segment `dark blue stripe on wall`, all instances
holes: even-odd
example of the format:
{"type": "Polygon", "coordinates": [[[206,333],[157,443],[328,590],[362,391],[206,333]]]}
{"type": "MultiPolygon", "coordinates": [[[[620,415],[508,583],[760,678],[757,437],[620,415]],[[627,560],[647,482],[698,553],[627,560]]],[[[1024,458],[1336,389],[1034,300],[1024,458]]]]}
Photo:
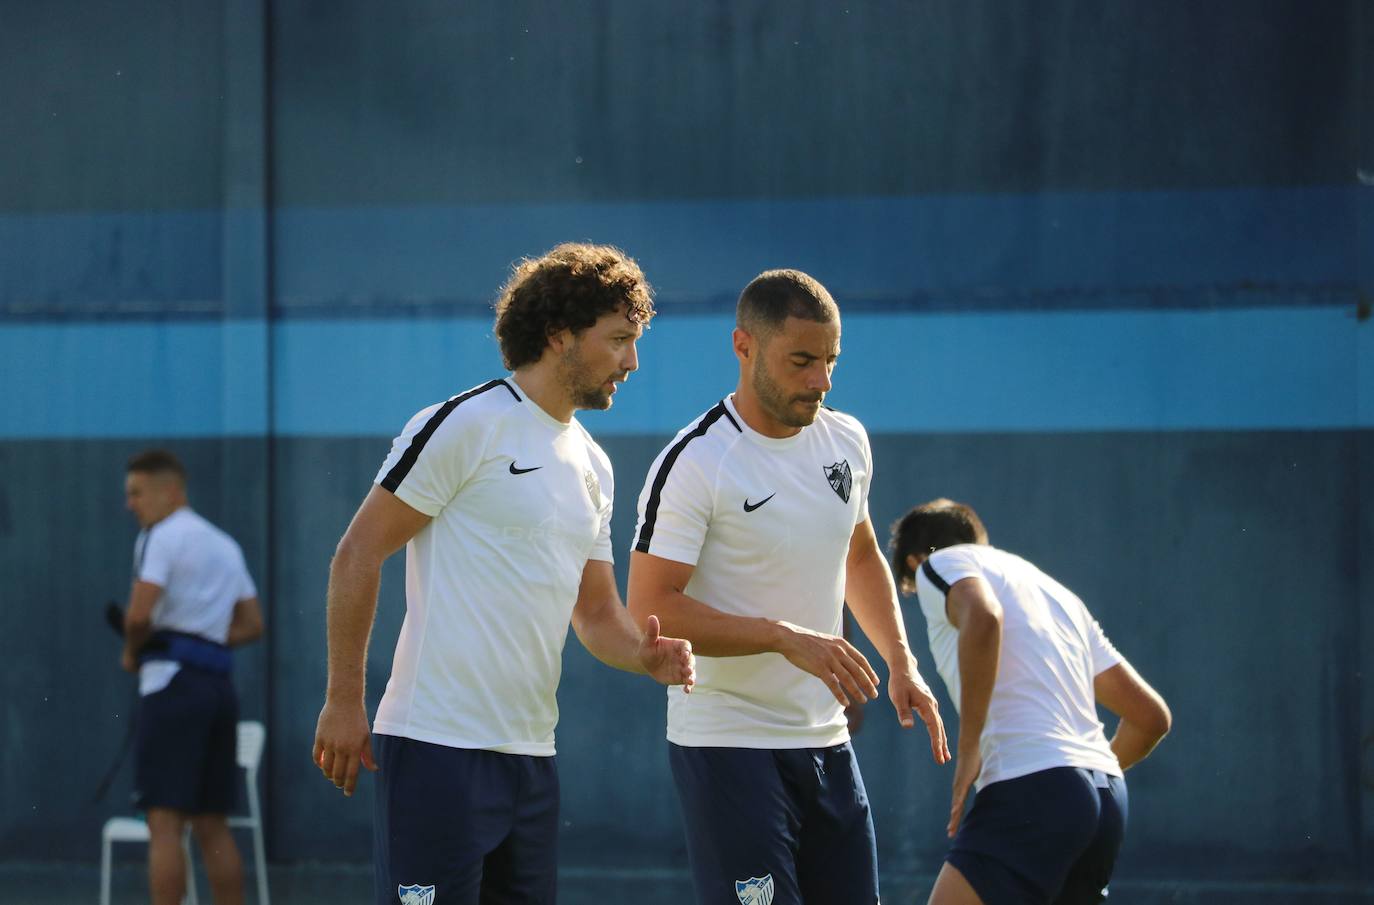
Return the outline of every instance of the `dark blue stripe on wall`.
{"type": "MultiPolygon", "coordinates": [[[[710,313],[731,310],[740,288],[762,269],[788,265],[809,271],[826,283],[847,309],[932,311],[1330,306],[1355,302],[1358,262],[1357,187],[1327,188],[850,198],[800,200],[315,208],[287,208],[274,211],[275,304],[286,317],[411,317],[418,314],[488,316],[491,301],[514,261],[570,239],[616,243],[639,259],[665,308],[710,313]]],[[[0,261],[0,318],[33,320],[140,316],[207,317],[220,312],[223,213],[0,215],[0,241],[10,251],[0,261]]]]}

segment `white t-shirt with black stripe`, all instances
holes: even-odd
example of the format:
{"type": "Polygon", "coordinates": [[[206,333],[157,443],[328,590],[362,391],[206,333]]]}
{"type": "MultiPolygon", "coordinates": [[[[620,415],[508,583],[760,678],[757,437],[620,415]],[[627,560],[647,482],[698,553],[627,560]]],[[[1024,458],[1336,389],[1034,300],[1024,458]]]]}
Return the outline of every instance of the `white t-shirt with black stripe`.
{"type": "MultiPolygon", "coordinates": [[[[873,469],[867,434],[856,419],[823,407],[815,421],[791,438],[772,439],[749,429],[728,397],[682,431],[656,458],[640,497],[635,550],[696,567],[684,593],[725,613],[783,620],[832,635],[841,632],[847,554],[854,528],[868,518],[867,498],[873,469]]],[[[696,657],[696,686],[689,696],[678,687],[668,688],[668,740],[679,745],[781,749],[836,745],[849,739],[843,711],[823,682],[774,653],[734,657],[696,657]]]]}
{"type": "Polygon", "coordinates": [[[611,561],[610,524],[614,481],[609,459],[578,422],[560,423],[527,397],[512,378],[491,381],[416,414],[405,427],[377,475],[375,482],[433,520],[406,545],[406,613],[395,652],[392,673],[375,718],[374,732],[450,746],[538,756],[553,756],[562,650],[584,570],[589,559],[611,561]]]}
{"type": "Polygon", "coordinates": [[[958,658],[958,630],[948,620],[945,601],[949,588],[964,578],[982,576],[1003,608],[1003,634],[998,673],[980,743],[983,765],[977,787],[1056,767],[1078,767],[1123,775],[1097,714],[1093,684],[1095,676],[1123,660],[1077,595],[1023,558],[987,545],[964,544],[936,550],[917,572],[916,585],[934,659],[957,710],[960,703],[961,687],[958,658]]]}

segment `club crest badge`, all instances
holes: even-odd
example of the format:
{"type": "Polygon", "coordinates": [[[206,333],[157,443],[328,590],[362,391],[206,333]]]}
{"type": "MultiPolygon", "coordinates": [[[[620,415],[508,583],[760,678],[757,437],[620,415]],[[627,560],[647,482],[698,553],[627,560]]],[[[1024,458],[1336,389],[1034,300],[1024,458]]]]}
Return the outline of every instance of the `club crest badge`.
{"type": "Polygon", "coordinates": [[[601,504],[601,496],[598,478],[592,470],[588,470],[584,472],[584,482],[590,498],[594,506],[599,508],[601,504]]]}
{"type": "Polygon", "coordinates": [[[398,885],[398,895],[402,905],[432,905],[435,897],[435,885],[426,886],[416,885],[398,885]]]}
{"type": "Polygon", "coordinates": [[[852,474],[849,463],[845,459],[831,465],[823,467],[826,478],[832,489],[843,501],[848,503],[852,488],[852,474]]]}
{"type": "Polygon", "coordinates": [[[741,905],[771,905],[774,897],[774,881],[770,874],[743,881],[735,880],[735,891],[741,905]]]}

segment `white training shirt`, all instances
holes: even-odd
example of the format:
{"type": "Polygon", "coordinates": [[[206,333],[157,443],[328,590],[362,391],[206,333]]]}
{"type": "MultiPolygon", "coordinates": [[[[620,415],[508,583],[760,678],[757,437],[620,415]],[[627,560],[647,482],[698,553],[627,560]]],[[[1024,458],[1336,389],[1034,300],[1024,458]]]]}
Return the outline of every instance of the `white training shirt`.
{"type": "Polygon", "coordinates": [[[375,482],[433,520],[406,545],[406,613],[395,651],[391,676],[376,714],[374,732],[450,746],[528,755],[553,756],[562,650],[587,561],[612,559],[610,539],[613,481],[610,461],[577,420],[561,423],[528,399],[512,378],[492,381],[417,413],[400,433],[375,482]]]}
{"type": "Polygon", "coordinates": [[[976,787],[1056,767],[1078,767],[1123,775],[1097,714],[1093,678],[1123,660],[1077,596],[1024,558],[986,545],[965,544],[936,550],[917,573],[916,584],[920,606],[926,618],[931,651],[957,710],[960,705],[961,688],[958,659],[958,632],[946,615],[946,594],[961,579],[982,576],[1003,608],[1003,633],[999,667],[980,744],[983,766],[976,787]]]}
{"type": "MultiPolygon", "coordinates": [[[[867,500],[872,472],[868,435],[856,419],[823,407],[814,422],[792,437],[774,440],[750,429],[728,397],[681,432],[655,460],[640,496],[636,551],[695,566],[684,593],[724,613],[782,620],[832,635],[841,632],[847,555],[854,528],[868,518],[867,500]]],[[[823,682],[773,652],[748,656],[696,658],[696,684],[690,696],[675,686],[668,689],[668,739],[677,745],[781,749],[836,745],[849,739],[843,710],[823,682]]]]}
{"type": "MultiPolygon", "coordinates": [[[[256,589],[248,572],[241,549],[230,536],[187,507],[182,507],[138,534],[134,547],[134,579],[156,585],[163,590],[152,611],[152,630],[170,630],[196,635],[220,643],[226,643],[235,603],[256,596],[256,589]]],[[[181,667],[175,661],[151,661],[139,666],[140,693],[147,696],[166,687],[181,667]]]]}

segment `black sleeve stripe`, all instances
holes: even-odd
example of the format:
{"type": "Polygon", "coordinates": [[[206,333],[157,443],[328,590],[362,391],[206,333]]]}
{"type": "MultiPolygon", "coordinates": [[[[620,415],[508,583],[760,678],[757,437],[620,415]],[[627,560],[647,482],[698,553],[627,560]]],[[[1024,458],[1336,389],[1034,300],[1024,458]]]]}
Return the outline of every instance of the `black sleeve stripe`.
{"type": "Polygon", "coordinates": [[[473,397],[499,386],[506,387],[519,402],[520,398],[504,380],[493,380],[481,386],[455,397],[449,400],[435,412],[421,430],[416,433],[407,449],[381,482],[383,488],[394,493],[413,467],[424,447],[446,417],[461,403],[473,397]]]}
{"type": "Polygon", "coordinates": [[[650,495],[645,511],[645,518],[634,550],[638,552],[648,552],[656,521],[663,488],[673,465],[680,454],[690,441],[706,434],[710,427],[723,416],[739,431],[739,426],[730,415],[723,401],[712,408],[702,417],[693,430],[683,436],[666,454],[654,478],[650,495]]]}
{"type": "Polygon", "coordinates": [[[929,558],[922,563],[922,571],[934,586],[947,596],[951,586],[936,572],[931,564],[929,558]]]}

